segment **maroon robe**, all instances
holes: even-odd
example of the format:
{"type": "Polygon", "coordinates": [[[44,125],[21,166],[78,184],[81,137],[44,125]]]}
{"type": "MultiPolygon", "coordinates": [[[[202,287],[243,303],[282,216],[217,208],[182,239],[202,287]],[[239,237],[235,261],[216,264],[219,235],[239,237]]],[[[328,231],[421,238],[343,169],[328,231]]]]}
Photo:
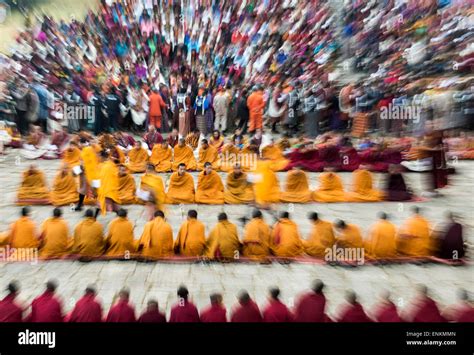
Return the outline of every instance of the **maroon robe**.
{"type": "Polygon", "coordinates": [[[85,295],[79,300],[78,300],[74,308],[69,317],[69,322],[102,322],[102,308],[99,302],[95,300],[95,295],[85,295]]]}
{"type": "Polygon", "coordinates": [[[402,322],[402,320],[399,315],[396,306],[391,302],[385,302],[380,305],[377,308],[375,312],[375,320],[378,322],[387,322],[385,323],[394,322],[402,322]]]}
{"type": "Polygon", "coordinates": [[[174,306],[171,311],[170,318],[169,322],[173,323],[192,322],[200,322],[200,319],[198,311],[195,305],[188,301],[184,301],[184,305],[179,303],[174,306]]]}
{"type": "Polygon", "coordinates": [[[447,229],[446,233],[444,233],[440,239],[440,243],[438,251],[438,255],[440,258],[452,260],[453,259],[460,259],[464,257],[465,253],[463,235],[463,228],[461,224],[453,222],[455,223],[451,223],[447,229]]]}
{"type": "Polygon", "coordinates": [[[424,298],[418,301],[414,311],[409,318],[413,322],[420,322],[424,323],[429,322],[446,322],[445,318],[442,316],[436,303],[434,300],[428,297],[424,297],[424,298]]]}
{"type": "Polygon", "coordinates": [[[347,171],[351,172],[358,169],[360,164],[361,164],[361,158],[354,147],[343,147],[340,151],[340,168],[338,168],[342,171],[347,171]]]}
{"type": "Polygon", "coordinates": [[[474,321],[474,307],[467,303],[465,302],[460,305],[456,307],[450,312],[449,319],[451,321],[465,323],[473,323],[474,321]]]}
{"type": "Polygon", "coordinates": [[[296,306],[295,315],[295,322],[323,322],[327,321],[327,317],[325,313],[326,298],[325,298],[324,294],[319,294],[313,292],[303,295],[299,300],[296,306]]]}
{"type": "Polygon", "coordinates": [[[155,310],[151,311],[146,311],[139,317],[138,322],[143,323],[166,323],[166,319],[165,315],[159,312],[159,310],[155,310]]]}
{"type": "Polygon", "coordinates": [[[124,323],[129,322],[136,322],[135,312],[133,307],[127,301],[119,300],[115,305],[111,307],[107,316],[106,322],[120,322],[124,323]]]}
{"type": "Polygon", "coordinates": [[[213,322],[218,322],[223,323],[227,322],[226,311],[225,307],[221,305],[212,305],[208,307],[201,311],[201,315],[200,317],[202,322],[208,323],[213,322]]]}
{"type": "Polygon", "coordinates": [[[143,138],[145,142],[148,146],[150,150],[152,150],[154,145],[156,144],[160,144],[163,142],[163,138],[161,134],[159,132],[155,132],[153,133],[147,132],[144,136],[143,138]]]}
{"type": "Polygon", "coordinates": [[[243,304],[239,303],[239,304],[234,310],[231,317],[231,322],[262,322],[263,319],[259,310],[258,305],[254,301],[250,300],[247,304],[243,304]]]}
{"type": "Polygon", "coordinates": [[[44,322],[48,323],[57,322],[63,322],[62,306],[58,299],[55,297],[54,293],[49,291],[45,291],[44,293],[33,300],[31,307],[32,309],[30,314],[28,317],[28,322],[44,322]]]}
{"type": "Polygon", "coordinates": [[[356,302],[355,304],[348,305],[344,307],[338,319],[338,322],[346,323],[351,322],[371,322],[370,318],[367,316],[361,304],[360,304],[356,302]]]}
{"type": "Polygon", "coordinates": [[[4,299],[0,301],[0,322],[22,322],[23,315],[23,311],[14,301],[16,295],[12,294],[8,294],[4,299]]]}
{"type": "Polygon", "coordinates": [[[271,300],[263,312],[263,322],[293,322],[293,316],[285,304],[278,300],[271,300]]]}
{"type": "Polygon", "coordinates": [[[179,137],[178,135],[174,137],[170,135],[169,134],[167,141],[169,145],[173,148],[177,145],[179,141],[179,137]]]}

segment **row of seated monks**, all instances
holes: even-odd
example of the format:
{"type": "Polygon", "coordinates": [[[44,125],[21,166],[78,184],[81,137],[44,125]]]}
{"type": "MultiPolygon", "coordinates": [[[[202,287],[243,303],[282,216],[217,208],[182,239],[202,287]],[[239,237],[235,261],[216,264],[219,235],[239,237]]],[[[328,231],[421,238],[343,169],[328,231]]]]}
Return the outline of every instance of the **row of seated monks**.
{"type": "Polygon", "coordinates": [[[30,207],[23,207],[21,217],[11,225],[10,229],[1,235],[0,245],[8,245],[12,248],[39,248],[39,256],[44,259],[64,257],[70,255],[93,258],[102,256],[120,259],[128,259],[135,256],[155,260],[177,256],[186,257],[203,257],[213,260],[223,261],[244,258],[243,260],[269,261],[269,257],[290,258],[305,256],[331,261],[337,261],[328,257],[333,249],[362,251],[363,260],[348,260],[362,262],[366,259],[391,260],[402,257],[413,258],[426,258],[437,256],[445,259],[458,260],[464,257],[464,244],[462,227],[450,213],[447,227],[440,231],[433,231],[427,219],[422,216],[418,207],[413,207],[413,215],[399,228],[389,221],[386,213],[380,213],[379,220],[371,227],[367,237],[363,238],[361,231],[357,225],[338,220],[333,223],[320,219],[315,211],[309,216],[313,229],[307,239],[302,238],[297,224],[291,219],[288,212],[282,212],[275,224],[271,228],[265,221],[261,211],[257,209],[253,210],[252,219],[245,225],[242,241],[239,237],[237,226],[228,220],[226,213],[219,213],[217,224],[211,229],[206,238],[204,224],[200,221],[196,210],[188,210],[187,220],[183,222],[175,239],[170,224],[166,221],[165,214],[160,210],[156,211],[152,220],[146,223],[140,238],[136,240],[134,234],[134,224],[128,219],[126,210],[122,208],[118,210],[118,216],[110,222],[106,234],[101,223],[96,220],[93,209],[88,209],[83,220],[76,225],[71,239],[67,222],[62,217],[61,208],[54,208],[52,217],[43,222],[39,234],[33,220],[29,217],[30,207]]]}
{"type": "Polygon", "coordinates": [[[330,318],[326,309],[327,302],[322,281],[315,280],[310,290],[300,295],[294,305],[289,307],[281,300],[279,287],[269,288],[268,300],[261,311],[258,305],[245,290],[241,290],[237,296],[238,302],[231,308],[229,320],[221,293],[210,294],[210,304],[199,311],[190,298],[188,289],[183,285],[177,289],[177,302],[172,306],[169,318],[161,312],[157,301],[153,298],[148,300],[146,309],[137,317],[135,308],[130,299],[130,291],[127,287],[120,290],[106,316],[94,286],[87,286],[84,294],[69,313],[65,314],[61,298],[56,294],[57,282],[52,279],[46,283],[46,290],[32,301],[31,305],[25,307],[16,301],[19,290],[18,282],[12,281],[7,288],[8,294],[0,303],[0,322],[41,322],[45,323],[62,322],[140,322],[145,323],[220,322],[307,322],[408,322],[474,322],[474,307],[467,292],[461,288],[458,294],[459,301],[455,304],[441,309],[431,297],[429,290],[423,285],[418,286],[418,292],[411,305],[400,312],[392,300],[388,291],[382,293],[379,301],[369,313],[359,302],[356,292],[346,291],[344,304],[340,305],[335,315],[330,318]]]}

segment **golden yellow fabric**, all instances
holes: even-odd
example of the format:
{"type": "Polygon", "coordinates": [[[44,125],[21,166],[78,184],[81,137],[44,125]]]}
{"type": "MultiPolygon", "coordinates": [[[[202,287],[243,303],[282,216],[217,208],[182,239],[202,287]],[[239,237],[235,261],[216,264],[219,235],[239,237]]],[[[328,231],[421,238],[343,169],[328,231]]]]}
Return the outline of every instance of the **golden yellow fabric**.
{"type": "Polygon", "coordinates": [[[253,218],[245,227],[244,231],[243,244],[242,252],[244,257],[260,260],[264,259],[270,255],[271,249],[271,231],[269,226],[260,218],[253,218]]]}
{"type": "Polygon", "coordinates": [[[127,173],[122,176],[119,175],[119,179],[118,194],[119,202],[121,205],[132,204],[136,203],[136,187],[134,177],[130,174],[127,173]]]}
{"type": "Polygon", "coordinates": [[[148,151],[141,147],[139,149],[135,148],[131,149],[128,153],[128,162],[126,165],[130,172],[133,173],[141,173],[145,171],[147,167],[149,157],[148,155],[148,151]]]}
{"type": "Polygon", "coordinates": [[[295,257],[301,255],[303,251],[303,244],[296,223],[286,218],[281,218],[275,225],[272,231],[271,237],[272,247],[273,254],[279,257],[295,257]]]}
{"type": "Polygon", "coordinates": [[[380,220],[371,227],[368,238],[365,243],[365,250],[369,257],[376,258],[393,258],[397,255],[396,248],[396,227],[390,222],[386,220],[380,220]]]}
{"type": "Polygon", "coordinates": [[[254,185],[255,200],[257,204],[264,205],[270,203],[278,203],[280,200],[280,192],[279,183],[276,175],[274,171],[270,167],[271,161],[262,161],[257,162],[257,168],[255,173],[258,179],[254,185]]]}
{"type": "Polygon", "coordinates": [[[204,164],[207,162],[211,163],[213,169],[218,170],[220,166],[220,162],[218,150],[212,146],[210,144],[205,150],[202,146],[199,151],[199,156],[197,165],[197,169],[199,170],[203,170],[204,168],[204,164]]]}
{"type": "Polygon", "coordinates": [[[194,180],[191,174],[186,172],[181,176],[176,172],[171,175],[168,190],[166,197],[166,203],[171,204],[179,204],[183,203],[187,204],[194,203],[195,199],[195,195],[194,180]]]}
{"type": "Polygon", "coordinates": [[[18,191],[17,200],[19,204],[33,204],[37,203],[46,204],[49,202],[49,192],[46,184],[46,180],[44,175],[41,171],[34,169],[29,169],[23,173],[22,181],[18,191]]]}
{"type": "Polygon", "coordinates": [[[36,232],[36,227],[34,222],[28,217],[19,217],[11,226],[6,239],[8,244],[13,248],[37,248],[39,245],[39,241],[36,232]]]}
{"type": "Polygon", "coordinates": [[[281,202],[292,203],[306,203],[311,201],[312,192],[310,191],[308,181],[307,175],[304,171],[295,169],[288,172],[286,182],[285,191],[281,192],[280,198],[281,202]]]}
{"type": "Polygon", "coordinates": [[[81,155],[81,150],[78,148],[74,146],[69,146],[63,153],[63,162],[69,166],[71,168],[75,166],[80,165],[81,155]]]}
{"type": "Polygon", "coordinates": [[[60,206],[69,205],[78,201],[77,183],[75,178],[71,172],[61,170],[56,176],[54,180],[52,190],[50,194],[50,199],[51,203],[55,206],[60,206]]]}
{"type": "Polygon", "coordinates": [[[213,171],[206,175],[204,171],[199,173],[197,187],[196,191],[195,198],[196,203],[209,204],[224,204],[224,187],[221,178],[217,172],[213,171]]]}
{"type": "Polygon", "coordinates": [[[426,219],[419,215],[415,215],[407,220],[400,228],[397,240],[397,248],[400,253],[407,256],[420,257],[426,257],[432,255],[432,246],[430,234],[430,224],[426,219]]]}
{"type": "Polygon", "coordinates": [[[94,180],[99,180],[99,162],[98,158],[97,153],[93,146],[83,147],[81,154],[81,158],[83,162],[84,170],[86,178],[89,184],[94,180]]]}
{"type": "Polygon", "coordinates": [[[238,235],[237,228],[234,224],[228,221],[219,221],[215,227],[211,231],[206,242],[207,247],[206,252],[206,256],[211,259],[219,258],[232,259],[238,259],[240,252],[240,246],[241,246],[238,235]]]}
{"type": "Polygon", "coordinates": [[[313,192],[313,199],[317,202],[342,202],[346,201],[346,197],[344,192],[341,178],[336,174],[332,172],[323,172],[319,177],[319,185],[318,189],[313,192]]]}
{"type": "Polygon", "coordinates": [[[202,256],[205,246],[205,228],[204,224],[197,220],[192,218],[190,218],[182,224],[178,233],[177,239],[175,241],[174,246],[176,254],[184,256],[202,256]]]}
{"type": "Polygon", "coordinates": [[[66,222],[63,218],[53,217],[44,221],[41,228],[41,233],[42,245],[40,249],[40,257],[44,258],[48,258],[61,257],[68,254],[70,246],[69,231],[68,226],[66,222]]]}
{"type": "Polygon", "coordinates": [[[322,220],[312,221],[312,229],[309,238],[303,242],[306,254],[307,254],[313,257],[322,258],[325,256],[325,252],[327,248],[332,248],[335,242],[335,237],[333,228],[332,223],[322,220]]]}
{"type": "Polygon", "coordinates": [[[157,172],[169,172],[172,168],[172,149],[168,146],[167,148],[163,148],[161,144],[155,144],[153,148],[152,153],[149,160],[154,165],[157,172]]]}
{"type": "Polygon", "coordinates": [[[119,185],[118,178],[119,173],[118,168],[114,162],[108,160],[99,166],[99,172],[100,186],[98,189],[98,200],[101,208],[102,214],[106,214],[106,198],[110,199],[118,203],[120,202],[118,195],[118,189],[119,185]]]}
{"type": "Polygon", "coordinates": [[[145,224],[143,232],[138,244],[142,246],[142,250],[141,252],[144,257],[151,258],[159,258],[170,257],[174,255],[173,246],[173,235],[171,226],[161,217],[155,217],[153,220],[145,224]]]}
{"type": "MultiPolygon", "coordinates": [[[[251,146],[244,146],[240,151],[238,155],[238,161],[240,164],[242,170],[246,172],[256,170],[258,162],[258,154],[255,153],[250,147],[251,146]]],[[[274,162],[270,163],[270,167],[273,171],[273,163],[274,162]]]]}
{"type": "Polygon", "coordinates": [[[104,253],[105,244],[103,236],[103,229],[102,225],[93,218],[86,218],[78,223],[75,228],[74,233],[74,239],[73,246],[72,250],[73,254],[78,254],[82,256],[95,257],[100,256],[104,253]]]}
{"type": "Polygon", "coordinates": [[[165,203],[166,199],[165,187],[162,179],[160,175],[146,172],[141,178],[141,183],[140,185],[142,190],[147,190],[152,192],[156,207],[158,207],[165,203]]]}
{"type": "Polygon", "coordinates": [[[347,224],[345,228],[341,230],[337,230],[336,237],[336,241],[337,247],[344,248],[363,248],[363,242],[359,227],[353,224],[347,224]]]}
{"type": "Polygon", "coordinates": [[[238,161],[240,150],[234,145],[229,143],[224,146],[221,152],[220,169],[222,171],[228,172],[232,171],[235,165],[238,161]]]}
{"type": "Polygon", "coordinates": [[[175,172],[178,168],[179,164],[184,163],[186,166],[186,170],[197,170],[197,163],[195,159],[193,149],[187,145],[181,147],[177,144],[174,148],[174,152],[172,168],[175,172]]]}
{"type": "Polygon", "coordinates": [[[246,204],[250,203],[254,201],[254,196],[253,187],[251,183],[247,181],[247,173],[241,173],[238,177],[232,172],[227,175],[226,184],[226,188],[224,192],[224,202],[227,204],[246,204]]]}
{"type": "Polygon", "coordinates": [[[263,158],[268,159],[271,161],[270,168],[274,171],[283,171],[288,164],[290,162],[284,157],[283,152],[277,145],[272,144],[267,146],[266,146],[262,149],[261,153],[263,158]]]}
{"type": "Polygon", "coordinates": [[[107,247],[106,254],[108,256],[125,258],[126,259],[135,253],[136,249],[133,232],[134,227],[132,223],[125,217],[118,217],[113,220],[109,223],[108,233],[106,238],[105,243],[107,247]]]}
{"type": "Polygon", "coordinates": [[[383,192],[375,189],[373,189],[373,182],[372,175],[369,171],[361,169],[357,169],[352,173],[353,177],[353,184],[352,191],[347,194],[347,200],[353,202],[372,202],[381,201],[383,198],[383,192]]]}

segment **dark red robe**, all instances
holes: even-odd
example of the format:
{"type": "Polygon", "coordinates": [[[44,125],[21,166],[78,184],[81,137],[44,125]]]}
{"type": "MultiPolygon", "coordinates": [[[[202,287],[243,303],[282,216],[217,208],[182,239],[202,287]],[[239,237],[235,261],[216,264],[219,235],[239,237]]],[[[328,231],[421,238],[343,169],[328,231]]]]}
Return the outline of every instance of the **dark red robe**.
{"type": "Polygon", "coordinates": [[[96,300],[94,295],[85,295],[79,300],[78,300],[74,308],[69,317],[69,322],[102,322],[102,308],[99,302],[96,300]]]}
{"type": "Polygon", "coordinates": [[[134,307],[129,304],[128,301],[119,300],[115,305],[111,307],[107,316],[106,322],[136,322],[135,312],[134,307]]]}
{"type": "Polygon", "coordinates": [[[49,291],[45,291],[44,293],[33,300],[31,307],[32,309],[30,314],[28,317],[28,322],[63,322],[62,306],[58,299],[55,296],[55,294],[49,291]]]}
{"type": "Polygon", "coordinates": [[[16,295],[12,294],[8,294],[4,299],[0,301],[0,322],[22,322],[23,315],[23,311],[14,301],[16,295]]]}
{"type": "Polygon", "coordinates": [[[251,300],[247,304],[243,304],[239,303],[239,304],[234,310],[231,317],[231,322],[262,322],[263,319],[261,315],[257,304],[251,300]]]}
{"type": "Polygon", "coordinates": [[[271,300],[263,312],[263,322],[293,322],[293,316],[285,304],[278,300],[271,300]]]}
{"type": "Polygon", "coordinates": [[[399,315],[396,306],[391,302],[384,302],[384,303],[378,306],[375,312],[375,320],[378,322],[402,322],[402,320],[399,315]]]}
{"type": "Polygon", "coordinates": [[[340,314],[339,319],[338,317],[338,322],[345,322],[343,323],[352,322],[371,322],[371,320],[366,314],[361,304],[360,304],[356,302],[355,304],[345,306],[340,314]]]}
{"type": "Polygon", "coordinates": [[[428,297],[424,297],[424,298],[418,301],[415,307],[414,311],[409,318],[413,322],[446,322],[445,318],[442,316],[436,303],[434,300],[428,297]]]}
{"type": "Polygon", "coordinates": [[[143,323],[166,323],[166,319],[165,315],[159,312],[159,310],[155,310],[151,311],[146,311],[139,317],[138,322],[143,323]]]}
{"type": "Polygon", "coordinates": [[[200,317],[202,322],[220,322],[222,323],[227,322],[226,311],[225,307],[221,305],[211,305],[201,311],[201,315],[200,317]]]}
{"type": "Polygon", "coordinates": [[[198,311],[195,305],[188,301],[183,302],[185,303],[179,303],[174,306],[171,311],[170,318],[169,322],[175,323],[176,322],[200,322],[200,319],[198,311]]]}
{"type": "Polygon", "coordinates": [[[450,321],[467,323],[465,322],[473,323],[474,321],[474,308],[471,304],[464,303],[457,307],[451,312],[450,321]]]}
{"type": "Polygon", "coordinates": [[[303,295],[296,304],[295,317],[295,322],[325,322],[327,319],[325,312],[326,299],[324,294],[319,294],[312,292],[303,295]]]}

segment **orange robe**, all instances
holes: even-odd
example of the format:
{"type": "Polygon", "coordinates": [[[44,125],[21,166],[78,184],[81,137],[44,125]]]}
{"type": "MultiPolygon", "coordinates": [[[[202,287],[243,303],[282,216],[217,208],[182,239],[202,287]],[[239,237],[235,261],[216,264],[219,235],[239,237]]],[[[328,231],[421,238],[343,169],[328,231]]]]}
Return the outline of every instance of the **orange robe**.
{"type": "MultiPolygon", "coordinates": [[[[258,162],[258,154],[257,154],[248,146],[244,146],[240,151],[238,155],[238,161],[240,164],[242,171],[252,171],[256,170],[258,162]]],[[[272,167],[273,163],[269,165],[271,169],[272,167]]]]}
{"type": "Polygon", "coordinates": [[[55,206],[61,206],[73,204],[77,202],[78,198],[77,183],[75,178],[70,171],[64,176],[61,170],[56,176],[53,183],[53,187],[50,195],[50,199],[51,203],[55,206]]]}
{"type": "Polygon", "coordinates": [[[265,103],[262,91],[254,91],[247,99],[247,104],[249,111],[249,131],[251,132],[257,129],[261,129],[263,125],[263,110],[265,106],[265,103]]]}
{"type": "Polygon", "coordinates": [[[190,146],[186,145],[183,147],[176,145],[174,148],[174,152],[172,168],[175,172],[178,168],[179,164],[184,163],[186,166],[186,170],[197,170],[197,163],[195,159],[193,150],[190,146]]]}
{"type": "Polygon", "coordinates": [[[341,178],[336,174],[332,172],[324,172],[320,174],[319,179],[320,185],[318,189],[313,192],[313,199],[317,202],[342,202],[346,201],[346,197],[344,192],[341,178]]]}
{"type": "Polygon", "coordinates": [[[306,203],[311,201],[312,193],[309,188],[307,175],[304,171],[300,170],[292,170],[287,173],[287,178],[286,182],[285,191],[281,192],[280,197],[281,202],[294,203],[306,203]]]}
{"type": "Polygon", "coordinates": [[[341,230],[336,233],[336,241],[337,247],[342,248],[363,248],[363,242],[361,234],[359,227],[353,224],[347,224],[345,229],[341,230]]]}
{"type": "Polygon", "coordinates": [[[142,246],[142,255],[147,258],[164,258],[174,256],[173,245],[173,235],[171,226],[161,217],[156,217],[151,221],[146,223],[142,234],[138,244],[142,246]]]}
{"type": "Polygon", "coordinates": [[[41,228],[41,233],[42,245],[40,249],[40,257],[45,258],[50,258],[61,257],[67,254],[69,250],[70,244],[69,235],[69,231],[68,226],[65,220],[62,218],[51,217],[44,221],[41,228]]]}
{"type": "Polygon", "coordinates": [[[244,257],[260,260],[264,259],[270,255],[271,239],[271,231],[269,226],[260,218],[253,218],[245,227],[244,231],[243,246],[242,251],[244,257]]]}
{"type": "Polygon", "coordinates": [[[272,231],[271,238],[273,254],[280,257],[293,257],[301,255],[303,251],[303,244],[296,223],[286,218],[281,218],[275,225],[272,231]]]}
{"type": "Polygon", "coordinates": [[[269,168],[270,162],[268,161],[259,161],[257,167],[255,175],[257,179],[254,185],[255,200],[258,204],[277,203],[280,201],[280,193],[279,182],[275,173],[269,168]]]}
{"type": "Polygon", "coordinates": [[[127,173],[127,174],[118,177],[119,182],[118,191],[118,195],[120,205],[132,204],[136,203],[136,189],[135,180],[132,175],[127,173]]]}
{"type": "Polygon", "coordinates": [[[322,258],[325,256],[326,250],[328,248],[332,248],[335,242],[335,237],[333,228],[332,223],[322,220],[318,220],[312,223],[312,229],[309,238],[303,242],[306,254],[307,254],[313,257],[322,258]]]}
{"type": "Polygon", "coordinates": [[[430,233],[430,226],[428,221],[420,215],[415,215],[407,220],[398,232],[397,244],[397,248],[400,253],[407,256],[418,257],[426,257],[432,255],[432,243],[430,233]]]}
{"type": "Polygon", "coordinates": [[[153,148],[152,153],[149,160],[154,165],[157,172],[166,172],[171,171],[172,167],[172,150],[170,146],[165,149],[162,148],[161,144],[155,144],[153,148]]]}
{"type": "Polygon", "coordinates": [[[156,206],[158,207],[165,203],[166,199],[165,187],[162,179],[160,175],[154,174],[146,173],[141,177],[141,181],[140,188],[143,190],[147,190],[152,192],[154,201],[156,206]]]}
{"type": "Polygon", "coordinates": [[[234,173],[228,173],[226,183],[226,188],[224,192],[224,202],[227,204],[246,204],[250,203],[254,201],[254,197],[253,188],[252,184],[247,181],[247,174],[243,173],[237,178],[236,178],[234,173]]]}
{"type": "Polygon", "coordinates": [[[224,204],[224,186],[220,177],[218,173],[212,170],[211,173],[206,175],[204,171],[199,173],[196,193],[195,196],[195,202],[205,204],[224,204]]]}
{"type": "Polygon", "coordinates": [[[372,174],[366,170],[359,169],[352,172],[353,178],[353,183],[352,192],[347,193],[347,200],[351,202],[375,202],[383,200],[383,192],[378,190],[373,189],[373,183],[372,174]]]}
{"type": "Polygon", "coordinates": [[[129,151],[128,156],[128,161],[126,165],[128,169],[129,169],[131,173],[141,173],[145,171],[147,167],[148,161],[148,153],[145,149],[140,147],[139,149],[134,148],[129,151]]]}
{"type": "Polygon", "coordinates": [[[372,226],[370,230],[369,237],[365,243],[365,250],[369,257],[376,258],[393,258],[397,255],[396,250],[396,227],[390,222],[386,220],[380,220],[372,226]]]}
{"type": "Polygon", "coordinates": [[[75,166],[80,165],[81,155],[81,151],[79,148],[75,147],[70,147],[63,151],[63,162],[69,166],[71,168],[75,166]]]}
{"type": "Polygon", "coordinates": [[[130,258],[131,255],[135,253],[136,248],[135,245],[133,232],[134,226],[127,218],[123,217],[118,217],[111,221],[109,225],[108,232],[105,242],[107,248],[106,253],[107,256],[118,257],[126,259],[130,258]]]}
{"type": "Polygon", "coordinates": [[[211,163],[214,170],[218,170],[220,166],[220,162],[218,150],[212,146],[210,144],[207,149],[200,148],[199,152],[199,156],[197,166],[197,170],[203,170],[204,168],[204,164],[207,162],[211,163]]]}
{"type": "Polygon", "coordinates": [[[232,144],[226,144],[223,148],[220,155],[221,158],[220,163],[220,170],[222,171],[229,172],[233,170],[235,165],[238,161],[240,152],[239,148],[232,144]]]}
{"type": "Polygon", "coordinates": [[[230,259],[238,259],[240,254],[240,243],[236,225],[228,221],[219,221],[215,227],[211,231],[206,242],[207,245],[206,256],[211,259],[217,259],[221,258],[230,259]]]}
{"type": "Polygon", "coordinates": [[[31,174],[29,170],[28,170],[23,173],[23,178],[20,187],[18,191],[17,200],[17,204],[21,205],[42,204],[49,204],[50,194],[47,187],[45,177],[43,172],[35,170],[31,174]]]}
{"type": "Polygon", "coordinates": [[[118,178],[119,175],[117,166],[112,161],[108,160],[99,166],[99,172],[100,186],[98,189],[98,199],[101,208],[102,214],[106,214],[106,198],[111,199],[117,203],[121,202],[118,196],[118,189],[119,185],[118,178]]]}
{"type": "Polygon", "coordinates": [[[224,144],[224,140],[223,136],[221,136],[217,139],[214,139],[214,137],[211,137],[209,140],[209,145],[213,146],[214,148],[220,152],[222,149],[224,144]]]}
{"type": "Polygon", "coordinates": [[[203,223],[195,219],[189,219],[182,224],[178,233],[177,239],[175,240],[174,247],[176,254],[179,254],[183,256],[201,256],[205,248],[205,227],[203,223]]]}
{"type": "Polygon", "coordinates": [[[270,168],[274,171],[281,171],[285,169],[289,162],[284,156],[282,151],[279,146],[275,145],[267,145],[269,146],[265,146],[262,150],[262,157],[267,159],[271,161],[270,168]]]}
{"type": "Polygon", "coordinates": [[[11,226],[9,232],[7,232],[6,240],[7,244],[9,244],[11,248],[37,248],[39,245],[39,240],[36,233],[36,227],[34,222],[28,217],[19,217],[11,226]]]}
{"type": "Polygon", "coordinates": [[[193,179],[192,175],[186,172],[181,176],[176,172],[171,175],[168,190],[166,197],[166,203],[171,204],[180,204],[182,203],[187,204],[194,203],[195,199],[194,179],[193,179]]]}
{"type": "Polygon", "coordinates": [[[93,180],[99,180],[99,162],[96,150],[93,146],[83,147],[81,154],[81,158],[83,162],[85,175],[87,180],[90,185],[93,180]]]}
{"type": "Polygon", "coordinates": [[[91,218],[86,218],[77,224],[74,231],[74,240],[72,250],[73,254],[78,254],[82,256],[93,257],[101,256],[103,253],[105,248],[105,244],[103,236],[103,228],[101,224],[94,219],[95,218],[89,217],[91,218]]]}

